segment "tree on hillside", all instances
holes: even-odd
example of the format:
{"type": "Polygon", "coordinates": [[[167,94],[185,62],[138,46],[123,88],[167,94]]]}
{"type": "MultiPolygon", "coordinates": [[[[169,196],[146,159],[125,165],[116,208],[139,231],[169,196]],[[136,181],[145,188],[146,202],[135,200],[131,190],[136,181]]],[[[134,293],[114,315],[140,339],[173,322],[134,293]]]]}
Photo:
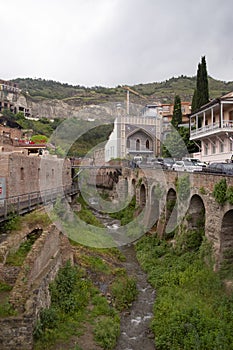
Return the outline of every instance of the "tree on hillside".
{"type": "Polygon", "coordinates": [[[176,95],[174,101],[174,105],[173,114],[171,122],[171,123],[178,131],[178,125],[182,123],[182,115],[181,104],[181,100],[179,95],[176,95]]]}
{"type": "Polygon", "coordinates": [[[173,129],[171,133],[167,136],[163,144],[163,146],[162,155],[165,157],[170,157],[178,159],[180,159],[188,153],[184,142],[182,138],[177,130],[173,129]]]}
{"type": "Polygon", "coordinates": [[[37,134],[38,135],[33,135],[31,138],[31,142],[32,140],[35,144],[46,143],[47,143],[48,139],[45,135],[37,134]]]}
{"type": "Polygon", "coordinates": [[[196,85],[196,89],[195,89],[192,101],[192,112],[193,112],[197,111],[200,107],[209,102],[209,96],[208,77],[205,57],[204,55],[201,59],[201,63],[198,64],[197,76],[196,85]]]}
{"type": "Polygon", "coordinates": [[[172,118],[171,123],[173,127],[170,133],[165,140],[162,151],[163,156],[176,158],[178,159],[190,153],[197,152],[198,150],[196,144],[192,141],[190,141],[189,136],[189,128],[181,126],[179,126],[182,122],[182,117],[181,100],[179,95],[175,95],[174,104],[173,114],[172,118]]]}
{"type": "Polygon", "coordinates": [[[162,155],[165,157],[172,157],[177,159],[181,159],[184,156],[186,156],[195,152],[198,152],[198,148],[196,144],[192,141],[189,138],[189,129],[184,127],[179,127],[178,131],[174,129],[170,133],[165,140],[163,144],[162,155]]]}

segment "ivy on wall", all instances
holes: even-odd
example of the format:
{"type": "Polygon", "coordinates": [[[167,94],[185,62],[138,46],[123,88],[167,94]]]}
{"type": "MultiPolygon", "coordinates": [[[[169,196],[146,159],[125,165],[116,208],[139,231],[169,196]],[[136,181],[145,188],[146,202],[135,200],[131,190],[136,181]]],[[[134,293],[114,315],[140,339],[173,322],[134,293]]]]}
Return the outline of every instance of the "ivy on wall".
{"type": "Polygon", "coordinates": [[[176,187],[178,195],[179,200],[184,201],[185,201],[189,198],[190,194],[190,182],[189,175],[187,175],[177,178],[176,183],[176,187]]]}
{"type": "Polygon", "coordinates": [[[229,202],[232,206],[233,204],[233,186],[227,186],[226,179],[223,179],[214,185],[213,195],[217,203],[221,204],[222,206],[225,202],[229,202]]]}
{"type": "Polygon", "coordinates": [[[233,204],[233,186],[229,186],[227,189],[226,194],[227,200],[232,206],[233,204]]]}

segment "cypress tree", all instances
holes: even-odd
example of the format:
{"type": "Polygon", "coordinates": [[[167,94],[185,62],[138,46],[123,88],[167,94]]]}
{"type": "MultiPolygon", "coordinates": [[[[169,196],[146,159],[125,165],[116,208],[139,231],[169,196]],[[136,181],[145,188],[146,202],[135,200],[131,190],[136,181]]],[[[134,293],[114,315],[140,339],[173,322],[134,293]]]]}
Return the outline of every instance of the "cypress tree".
{"type": "Polygon", "coordinates": [[[192,112],[196,111],[198,109],[197,106],[197,89],[195,89],[194,92],[192,100],[191,109],[192,112]]]}
{"type": "Polygon", "coordinates": [[[182,113],[181,104],[181,100],[179,95],[176,95],[174,101],[174,105],[173,114],[172,118],[171,123],[176,129],[178,129],[178,125],[182,123],[182,113]]]}
{"type": "Polygon", "coordinates": [[[193,96],[192,103],[192,112],[195,112],[205,104],[209,102],[209,97],[208,78],[206,62],[205,57],[204,55],[201,59],[201,63],[198,64],[197,74],[196,89],[193,96]]]}

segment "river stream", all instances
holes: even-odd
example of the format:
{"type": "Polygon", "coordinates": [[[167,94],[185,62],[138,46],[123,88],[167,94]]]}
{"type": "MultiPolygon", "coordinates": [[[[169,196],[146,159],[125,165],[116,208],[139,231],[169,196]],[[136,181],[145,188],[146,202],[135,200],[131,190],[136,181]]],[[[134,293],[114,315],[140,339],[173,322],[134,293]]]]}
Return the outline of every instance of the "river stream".
{"type": "MultiPolygon", "coordinates": [[[[137,260],[135,251],[134,244],[129,244],[119,247],[120,250],[125,256],[127,260],[123,263],[129,275],[135,277],[137,282],[138,295],[136,300],[132,304],[131,308],[122,313],[121,322],[121,332],[116,346],[114,350],[155,350],[154,337],[149,328],[149,325],[153,316],[153,306],[155,298],[155,291],[147,281],[147,276],[140,266],[137,260]]],[[[93,212],[96,216],[106,227],[115,229],[120,226],[120,222],[98,212],[93,212]]]]}
{"type": "Polygon", "coordinates": [[[153,307],[155,296],[155,291],[147,281],[147,276],[141,268],[137,260],[133,244],[119,248],[126,257],[125,267],[127,270],[128,274],[135,277],[137,281],[138,294],[137,298],[133,303],[131,308],[123,313],[121,320],[121,333],[115,350],[155,350],[153,335],[148,327],[153,316],[153,307]]]}

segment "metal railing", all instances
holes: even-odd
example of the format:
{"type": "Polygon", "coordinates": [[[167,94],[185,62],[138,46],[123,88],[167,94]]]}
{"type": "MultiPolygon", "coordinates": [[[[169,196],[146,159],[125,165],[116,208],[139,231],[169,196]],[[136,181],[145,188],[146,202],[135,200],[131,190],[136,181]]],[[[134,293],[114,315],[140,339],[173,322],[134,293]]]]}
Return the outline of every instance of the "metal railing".
{"type": "Polygon", "coordinates": [[[225,120],[223,120],[223,123],[221,127],[219,123],[220,122],[217,122],[213,124],[206,125],[200,128],[193,130],[191,130],[191,132],[190,136],[194,136],[202,134],[209,132],[213,130],[219,129],[220,131],[224,128],[233,128],[233,121],[225,120]]]}
{"type": "Polygon", "coordinates": [[[6,198],[0,199],[0,222],[4,221],[12,214],[22,215],[35,209],[40,205],[46,205],[57,200],[58,196],[59,197],[63,198],[68,195],[70,196],[75,194],[79,192],[78,184],[74,183],[71,187],[64,186],[46,190],[33,192],[16,196],[10,196],[6,198]]]}

